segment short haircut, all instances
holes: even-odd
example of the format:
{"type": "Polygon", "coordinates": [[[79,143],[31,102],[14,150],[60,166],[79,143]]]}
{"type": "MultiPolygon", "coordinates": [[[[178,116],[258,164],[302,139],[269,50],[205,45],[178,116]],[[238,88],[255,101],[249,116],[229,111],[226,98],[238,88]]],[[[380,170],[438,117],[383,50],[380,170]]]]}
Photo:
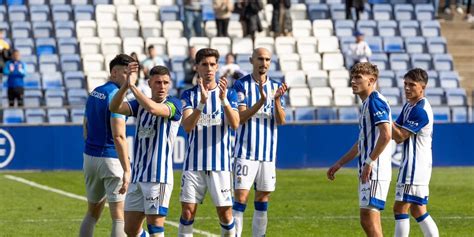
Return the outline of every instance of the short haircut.
{"type": "Polygon", "coordinates": [[[219,59],[219,53],[216,49],[208,48],[201,48],[196,54],[195,60],[195,64],[199,64],[202,60],[208,57],[215,57],[217,63],[219,59]]]}
{"type": "Polygon", "coordinates": [[[364,75],[369,75],[373,76],[376,81],[378,78],[379,71],[376,65],[368,62],[359,62],[361,63],[357,63],[351,68],[350,75],[352,77],[359,74],[364,75]]]}
{"type": "Polygon", "coordinates": [[[410,70],[404,75],[404,79],[410,79],[416,82],[421,82],[425,83],[425,86],[428,82],[428,75],[426,71],[420,68],[415,68],[410,70]]]}
{"type": "Polygon", "coordinates": [[[152,49],[154,49],[154,45],[149,45],[147,49],[149,51],[152,49]]]}
{"type": "Polygon", "coordinates": [[[128,55],[124,54],[118,54],[120,55],[116,55],[116,57],[109,63],[109,67],[110,71],[111,72],[114,67],[117,66],[128,66],[128,64],[132,62],[136,62],[135,59],[128,55]]]}
{"type": "Polygon", "coordinates": [[[149,75],[151,77],[155,75],[160,75],[160,76],[164,75],[168,75],[171,78],[169,69],[167,67],[158,65],[154,67],[150,70],[149,75]]]}

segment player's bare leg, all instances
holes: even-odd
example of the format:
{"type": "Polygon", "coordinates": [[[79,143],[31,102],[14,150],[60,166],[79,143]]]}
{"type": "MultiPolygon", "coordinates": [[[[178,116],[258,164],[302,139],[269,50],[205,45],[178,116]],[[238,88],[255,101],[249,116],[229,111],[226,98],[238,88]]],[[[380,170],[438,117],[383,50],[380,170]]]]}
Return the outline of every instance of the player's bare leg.
{"type": "Polygon", "coordinates": [[[368,209],[362,208],[360,208],[360,222],[365,232],[368,237],[381,237],[383,236],[380,218],[380,212],[368,209]]]}
{"type": "Polygon", "coordinates": [[[121,201],[117,202],[109,202],[110,216],[111,214],[112,222],[112,227],[111,236],[118,237],[125,237],[126,235],[124,231],[124,201],[121,201]]]}
{"type": "Polygon", "coordinates": [[[252,235],[255,236],[265,236],[267,227],[268,220],[267,215],[268,203],[270,196],[271,192],[257,191],[255,193],[255,199],[254,206],[255,204],[255,209],[252,222],[252,235]]]}
{"type": "Polygon", "coordinates": [[[395,237],[407,237],[409,236],[410,226],[409,213],[410,205],[412,204],[408,203],[399,201],[395,201],[395,203],[393,209],[394,214],[395,218],[395,237]]]}
{"type": "Polygon", "coordinates": [[[145,218],[145,216],[143,212],[131,211],[126,211],[125,214],[125,231],[128,237],[129,236],[137,236],[141,234],[142,232],[142,227],[143,221],[145,218]]]}
{"type": "Polygon", "coordinates": [[[240,237],[242,232],[243,224],[243,214],[246,208],[246,205],[248,200],[249,190],[241,189],[236,189],[234,192],[234,196],[233,215],[235,224],[236,234],[237,237],[240,237]]]}
{"type": "Polygon", "coordinates": [[[432,218],[427,211],[427,209],[425,205],[411,205],[410,210],[412,215],[417,221],[420,226],[425,237],[437,237],[439,236],[439,232],[436,224],[432,218]]]}
{"type": "Polygon", "coordinates": [[[164,237],[164,228],[165,216],[157,215],[146,215],[146,216],[148,231],[150,235],[150,237],[164,237]]]}
{"type": "Polygon", "coordinates": [[[182,210],[179,227],[178,230],[178,236],[181,237],[189,237],[193,236],[193,224],[195,215],[197,211],[197,204],[195,203],[188,203],[182,202],[182,210]]]}
{"type": "Polygon", "coordinates": [[[221,236],[230,236],[234,237],[236,234],[235,223],[234,219],[232,215],[232,206],[223,206],[221,207],[216,207],[216,210],[220,221],[221,229],[221,236]]]}
{"type": "Polygon", "coordinates": [[[88,202],[88,210],[81,224],[79,237],[92,237],[94,232],[95,225],[99,219],[100,217],[105,204],[105,198],[102,199],[102,200],[97,203],[92,203],[88,202]]]}

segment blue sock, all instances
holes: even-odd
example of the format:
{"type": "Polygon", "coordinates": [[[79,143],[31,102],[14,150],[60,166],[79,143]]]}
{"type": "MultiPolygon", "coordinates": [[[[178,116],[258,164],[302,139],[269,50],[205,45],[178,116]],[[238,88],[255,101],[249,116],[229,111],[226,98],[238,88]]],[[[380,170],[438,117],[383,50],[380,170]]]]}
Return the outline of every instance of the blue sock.
{"type": "Polygon", "coordinates": [[[160,226],[158,226],[149,224],[147,225],[148,229],[148,230],[150,234],[163,233],[164,231],[164,227],[160,226]]]}

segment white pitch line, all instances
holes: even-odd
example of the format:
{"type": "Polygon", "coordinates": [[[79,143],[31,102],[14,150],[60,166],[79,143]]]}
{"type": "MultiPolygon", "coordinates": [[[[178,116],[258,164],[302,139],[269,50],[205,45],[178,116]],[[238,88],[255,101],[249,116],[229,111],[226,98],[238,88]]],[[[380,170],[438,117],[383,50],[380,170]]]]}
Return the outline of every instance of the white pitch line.
{"type": "MultiPolygon", "coordinates": [[[[26,184],[30,186],[55,193],[78,200],[87,201],[87,198],[83,196],[71,193],[58,189],[54,188],[44,185],[22,178],[16,176],[8,175],[4,175],[5,178],[25,184],[26,184]]],[[[215,237],[219,236],[206,231],[199,230],[197,229],[192,230],[196,233],[204,235],[210,237],[215,237]]],[[[179,223],[171,221],[165,221],[165,223],[172,226],[177,227],[179,226],[179,223]]],[[[106,207],[108,207],[108,205],[106,202],[106,207]]]]}

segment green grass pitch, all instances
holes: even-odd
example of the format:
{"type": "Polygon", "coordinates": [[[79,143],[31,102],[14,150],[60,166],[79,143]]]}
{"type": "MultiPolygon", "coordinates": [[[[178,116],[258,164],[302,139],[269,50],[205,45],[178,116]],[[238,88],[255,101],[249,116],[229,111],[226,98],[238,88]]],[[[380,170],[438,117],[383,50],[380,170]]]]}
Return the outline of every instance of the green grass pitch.
{"type": "MultiPolygon", "coordinates": [[[[334,182],[327,181],[325,174],[327,169],[312,169],[310,170],[278,170],[277,179],[277,190],[272,194],[269,209],[269,220],[267,236],[365,236],[359,224],[356,169],[343,169],[338,173],[334,182]]],[[[5,178],[7,174],[19,177],[47,186],[83,196],[85,192],[82,173],[77,171],[59,171],[57,172],[24,172],[0,173],[0,236],[77,236],[81,220],[86,210],[86,202],[33,187],[5,178]]],[[[438,225],[441,236],[474,236],[474,168],[436,168],[433,172],[430,188],[430,198],[428,209],[438,225]]],[[[208,195],[204,203],[199,206],[194,228],[210,232],[214,234],[220,234],[220,228],[215,210],[208,195]]],[[[383,231],[385,236],[393,236],[394,224],[392,211],[394,196],[394,181],[392,182],[385,210],[382,214],[383,231]]],[[[179,220],[180,207],[178,195],[179,191],[180,172],[175,172],[175,184],[167,220],[175,222],[179,220]]],[[[96,227],[95,236],[109,236],[109,229],[112,223],[106,208],[96,227]]],[[[243,236],[251,236],[251,219],[253,212],[253,202],[249,202],[245,215],[243,236]]],[[[415,220],[411,218],[411,236],[423,236],[415,220]]],[[[166,236],[177,236],[177,228],[170,225],[165,225],[166,236]]],[[[397,172],[394,168],[394,180],[397,172]]]]}

